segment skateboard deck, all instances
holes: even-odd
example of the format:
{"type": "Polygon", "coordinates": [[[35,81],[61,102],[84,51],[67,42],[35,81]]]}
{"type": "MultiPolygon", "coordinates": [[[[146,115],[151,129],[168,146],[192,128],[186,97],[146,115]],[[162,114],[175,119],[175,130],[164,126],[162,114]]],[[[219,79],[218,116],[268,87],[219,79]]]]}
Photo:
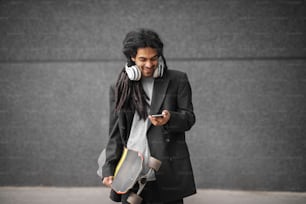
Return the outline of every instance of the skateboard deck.
{"type": "Polygon", "coordinates": [[[125,194],[128,190],[132,188],[137,181],[142,170],[143,166],[143,156],[138,152],[130,149],[124,148],[122,156],[116,168],[115,172],[114,179],[111,186],[114,191],[119,194],[125,194]]]}

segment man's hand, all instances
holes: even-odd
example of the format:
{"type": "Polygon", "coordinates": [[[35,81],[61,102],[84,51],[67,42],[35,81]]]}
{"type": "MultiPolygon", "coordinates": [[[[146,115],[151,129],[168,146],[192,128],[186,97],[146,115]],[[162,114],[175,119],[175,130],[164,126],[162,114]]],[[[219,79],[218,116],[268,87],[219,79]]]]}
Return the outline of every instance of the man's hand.
{"type": "Polygon", "coordinates": [[[104,177],[102,182],[105,186],[110,187],[111,187],[111,185],[113,181],[114,177],[112,176],[108,176],[110,177],[104,177]]]}
{"type": "Polygon", "coordinates": [[[154,126],[161,126],[166,124],[169,120],[171,116],[169,111],[167,110],[163,110],[162,113],[163,117],[152,117],[152,115],[149,115],[149,118],[151,122],[154,126]]]}

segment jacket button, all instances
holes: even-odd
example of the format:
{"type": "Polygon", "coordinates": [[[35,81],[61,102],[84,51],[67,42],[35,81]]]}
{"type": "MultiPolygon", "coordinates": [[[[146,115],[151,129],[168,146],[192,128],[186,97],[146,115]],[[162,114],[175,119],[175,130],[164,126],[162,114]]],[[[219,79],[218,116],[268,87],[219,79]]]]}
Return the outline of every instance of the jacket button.
{"type": "Polygon", "coordinates": [[[169,157],[169,161],[172,162],[173,160],[173,158],[171,157],[169,157]]]}
{"type": "Polygon", "coordinates": [[[168,144],[170,142],[170,138],[166,138],[167,139],[165,140],[168,144]]]}

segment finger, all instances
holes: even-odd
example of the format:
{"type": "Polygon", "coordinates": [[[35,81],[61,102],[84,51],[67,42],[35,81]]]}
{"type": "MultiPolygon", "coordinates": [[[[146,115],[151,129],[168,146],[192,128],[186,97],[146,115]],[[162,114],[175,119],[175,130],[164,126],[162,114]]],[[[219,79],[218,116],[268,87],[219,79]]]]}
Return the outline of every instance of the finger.
{"type": "Polygon", "coordinates": [[[162,113],[164,116],[168,116],[170,114],[168,110],[163,110],[162,113]]]}
{"type": "Polygon", "coordinates": [[[107,177],[103,179],[103,184],[108,187],[110,187],[112,183],[113,179],[113,177],[107,177]]]}
{"type": "Polygon", "coordinates": [[[108,181],[104,183],[105,186],[110,187],[111,187],[111,182],[108,181]]]}
{"type": "Polygon", "coordinates": [[[163,110],[162,114],[164,114],[164,117],[168,119],[166,120],[169,120],[171,115],[169,111],[167,110],[163,110]]]}

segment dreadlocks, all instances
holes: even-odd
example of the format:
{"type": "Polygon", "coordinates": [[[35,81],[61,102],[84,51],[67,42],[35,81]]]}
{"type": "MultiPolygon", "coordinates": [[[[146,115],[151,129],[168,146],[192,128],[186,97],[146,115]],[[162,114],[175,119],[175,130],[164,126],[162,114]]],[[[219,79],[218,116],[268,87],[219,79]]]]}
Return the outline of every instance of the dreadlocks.
{"type": "Polygon", "coordinates": [[[134,111],[136,110],[142,120],[148,117],[147,109],[149,105],[147,101],[148,97],[145,93],[142,87],[142,85],[140,81],[133,81],[129,80],[129,79],[124,69],[123,69],[119,76],[118,80],[116,84],[116,91],[115,95],[116,101],[116,111],[122,110],[123,111],[134,111]]]}

